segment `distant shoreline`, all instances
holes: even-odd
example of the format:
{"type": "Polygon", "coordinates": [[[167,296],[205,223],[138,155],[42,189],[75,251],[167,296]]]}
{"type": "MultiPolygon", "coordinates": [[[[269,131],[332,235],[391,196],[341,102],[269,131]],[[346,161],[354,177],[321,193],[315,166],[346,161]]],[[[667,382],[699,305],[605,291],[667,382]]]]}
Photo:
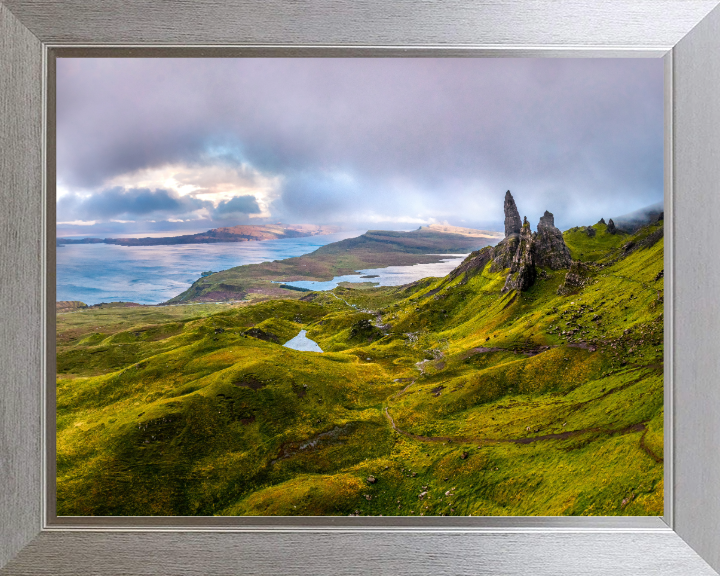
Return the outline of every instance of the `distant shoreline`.
{"type": "Polygon", "coordinates": [[[61,238],[56,238],[56,247],[80,244],[107,244],[125,246],[147,246],[172,245],[259,241],[289,238],[295,238],[329,234],[338,232],[340,228],[333,226],[305,225],[277,225],[242,225],[231,227],[212,229],[201,233],[185,235],[164,237],[152,237],[134,238],[130,237],[116,238],[95,238],[91,237],[79,239],[61,238]]]}

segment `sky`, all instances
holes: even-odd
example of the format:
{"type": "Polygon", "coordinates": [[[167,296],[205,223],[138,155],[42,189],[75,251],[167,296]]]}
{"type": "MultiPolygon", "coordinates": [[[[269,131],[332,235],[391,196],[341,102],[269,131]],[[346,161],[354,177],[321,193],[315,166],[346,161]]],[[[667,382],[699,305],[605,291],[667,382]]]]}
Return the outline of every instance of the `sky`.
{"type": "Polygon", "coordinates": [[[177,234],[239,224],[304,223],[339,225],[349,229],[372,228],[407,230],[434,223],[502,231],[504,191],[511,190],[520,211],[535,227],[544,210],[552,212],[560,229],[589,224],[663,201],[663,64],[661,59],[431,59],[421,58],[339,59],[271,58],[211,59],[57,59],[57,235],[177,234]]]}

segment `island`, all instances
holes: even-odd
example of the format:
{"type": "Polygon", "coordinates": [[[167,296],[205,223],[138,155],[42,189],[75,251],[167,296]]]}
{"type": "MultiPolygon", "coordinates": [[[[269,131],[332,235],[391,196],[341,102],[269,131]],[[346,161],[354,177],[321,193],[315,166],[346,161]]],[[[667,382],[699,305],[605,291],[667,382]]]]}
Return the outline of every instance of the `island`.
{"type": "Polygon", "coordinates": [[[287,238],[294,238],[337,233],[341,228],[334,226],[328,226],[304,224],[289,225],[277,224],[266,224],[262,225],[240,225],[218,228],[195,234],[163,237],[151,237],[135,238],[131,237],[117,238],[92,238],[72,239],[60,237],[56,239],[56,247],[73,244],[111,244],[123,246],[148,246],[231,242],[260,241],[287,238]]]}

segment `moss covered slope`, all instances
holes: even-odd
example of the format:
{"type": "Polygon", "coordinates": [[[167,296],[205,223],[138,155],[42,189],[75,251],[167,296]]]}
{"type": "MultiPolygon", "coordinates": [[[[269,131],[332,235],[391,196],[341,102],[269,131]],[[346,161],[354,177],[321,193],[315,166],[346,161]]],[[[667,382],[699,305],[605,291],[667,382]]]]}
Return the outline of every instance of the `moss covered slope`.
{"type": "Polygon", "coordinates": [[[597,225],[594,237],[579,229],[564,233],[573,258],[585,261],[582,284],[562,291],[567,270],[543,270],[529,291],[500,294],[508,271],[490,273],[490,265],[473,266],[473,254],[459,273],[398,288],[346,289],[304,294],[300,300],[275,300],[248,306],[158,308],[153,317],[148,309],[86,310],[63,314],[59,323],[57,414],[58,514],[63,515],[317,515],[358,514],[387,515],[661,515],[663,504],[663,303],[663,244],[661,223],[629,235],[610,234],[597,225]],[[281,345],[304,328],[326,353],[297,352],[281,345]]]}

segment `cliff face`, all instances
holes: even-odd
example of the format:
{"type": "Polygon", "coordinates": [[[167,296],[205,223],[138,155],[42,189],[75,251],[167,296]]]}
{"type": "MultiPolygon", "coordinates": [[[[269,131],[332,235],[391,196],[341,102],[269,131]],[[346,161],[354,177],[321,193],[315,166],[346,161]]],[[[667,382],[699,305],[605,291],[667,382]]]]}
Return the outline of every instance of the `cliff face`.
{"type": "Polygon", "coordinates": [[[492,259],[491,272],[498,272],[510,267],[515,256],[520,243],[519,234],[514,234],[514,235],[506,238],[495,246],[491,257],[492,259]]]}

